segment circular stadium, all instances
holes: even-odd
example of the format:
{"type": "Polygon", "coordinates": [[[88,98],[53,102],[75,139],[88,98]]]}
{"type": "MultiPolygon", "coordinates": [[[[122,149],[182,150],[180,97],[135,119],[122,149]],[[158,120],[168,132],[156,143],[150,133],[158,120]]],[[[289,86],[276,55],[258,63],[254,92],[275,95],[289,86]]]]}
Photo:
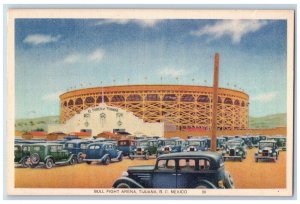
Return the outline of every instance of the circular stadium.
{"type": "MultiPolygon", "coordinates": [[[[136,116],[150,123],[164,122],[165,127],[170,127],[177,130],[199,129],[211,130],[212,124],[212,102],[213,88],[205,86],[185,85],[125,85],[121,86],[116,86],[98,87],[75,90],[64,93],[60,96],[60,122],[64,123],[76,114],[90,107],[95,107],[103,102],[110,106],[117,107],[133,113],[136,116]]],[[[248,128],[249,96],[243,92],[235,90],[223,88],[218,88],[217,124],[218,130],[242,130],[248,128]]]]}

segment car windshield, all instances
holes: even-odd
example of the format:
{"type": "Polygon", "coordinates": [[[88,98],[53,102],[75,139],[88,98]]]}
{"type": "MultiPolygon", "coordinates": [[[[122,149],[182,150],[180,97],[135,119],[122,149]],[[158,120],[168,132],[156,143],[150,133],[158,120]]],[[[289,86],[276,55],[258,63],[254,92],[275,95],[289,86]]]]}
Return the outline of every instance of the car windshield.
{"type": "Polygon", "coordinates": [[[230,146],[239,146],[242,144],[240,143],[242,142],[232,141],[227,143],[229,147],[230,146]]]}
{"type": "Polygon", "coordinates": [[[187,145],[192,146],[205,146],[205,145],[204,141],[189,141],[188,140],[187,145]]]}
{"type": "Polygon", "coordinates": [[[273,147],[274,145],[274,143],[270,142],[263,142],[259,144],[260,148],[269,147],[273,147]]]}
{"type": "Polygon", "coordinates": [[[138,146],[147,146],[148,145],[148,141],[139,141],[138,144],[138,146]]]}
{"type": "Polygon", "coordinates": [[[129,146],[130,142],[129,144],[129,141],[119,141],[118,144],[120,146],[129,146]]]}
{"type": "Polygon", "coordinates": [[[84,144],[84,143],[80,145],[81,150],[82,149],[86,149],[87,148],[87,144],[84,144]]]}
{"type": "Polygon", "coordinates": [[[67,143],[67,148],[74,148],[74,144],[70,143],[68,145],[67,143]]]}
{"type": "Polygon", "coordinates": [[[163,144],[167,146],[168,145],[174,145],[172,146],[176,145],[176,141],[172,140],[165,140],[167,141],[163,141],[163,144]]]}

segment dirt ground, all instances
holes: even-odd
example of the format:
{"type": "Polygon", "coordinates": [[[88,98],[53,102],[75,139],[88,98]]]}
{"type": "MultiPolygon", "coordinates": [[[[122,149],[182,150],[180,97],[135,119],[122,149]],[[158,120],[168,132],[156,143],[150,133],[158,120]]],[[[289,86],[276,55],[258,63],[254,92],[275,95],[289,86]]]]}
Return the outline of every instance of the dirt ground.
{"type": "MultiPolygon", "coordinates": [[[[99,164],[93,164],[89,165],[84,163],[70,166],[60,166],[49,169],[45,169],[41,167],[33,169],[27,168],[28,169],[15,167],[15,187],[18,188],[110,188],[116,179],[121,176],[122,172],[127,170],[128,166],[143,165],[151,165],[155,163],[155,159],[146,160],[140,159],[136,159],[132,161],[126,158],[121,162],[116,162],[106,166],[99,164]]],[[[230,172],[234,180],[235,186],[237,188],[241,188],[245,189],[250,188],[286,188],[286,152],[281,151],[277,162],[260,162],[256,163],[254,160],[254,154],[257,149],[248,150],[247,158],[243,162],[235,161],[225,161],[225,169],[230,172]]]]}

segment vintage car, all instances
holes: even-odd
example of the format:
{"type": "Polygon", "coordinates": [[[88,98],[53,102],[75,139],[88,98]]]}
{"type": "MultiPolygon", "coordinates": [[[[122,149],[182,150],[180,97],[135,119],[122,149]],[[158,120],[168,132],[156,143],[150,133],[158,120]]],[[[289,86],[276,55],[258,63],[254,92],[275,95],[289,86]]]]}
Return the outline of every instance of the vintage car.
{"type": "Polygon", "coordinates": [[[73,164],[76,162],[76,155],[70,153],[66,150],[63,149],[63,145],[62,144],[52,143],[41,143],[39,144],[32,144],[30,147],[30,157],[28,160],[28,162],[31,168],[34,168],[40,164],[42,164],[48,169],[52,168],[54,165],[58,165],[73,164]]]}
{"type": "Polygon", "coordinates": [[[226,139],[223,137],[217,137],[217,150],[223,149],[226,142],[226,139]]]}
{"type": "Polygon", "coordinates": [[[77,163],[81,163],[85,157],[86,155],[86,151],[88,144],[93,143],[89,140],[77,139],[73,139],[68,141],[64,144],[64,149],[68,151],[72,154],[76,155],[76,159],[77,163]]]}
{"type": "Polygon", "coordinates": [[[252,144],[252,147],[258,147],[258,144],[260,140],[261,140],[259,136],[250,136],[252,144]]]}
{"type": "Polygon", "coordinates": [[[88,164],[90,164],[93,162],[101,163],[105,165],[111,164],[109,163],[112,161],[122,161],[123,159],[123,153],[117,149],[117,147],[114,143],[106,142],[100,142],[96,143],[92,143],[87,146],[86,155],[86,157],[82,160],[84,161],[88,164]]]}
{"type": "Polygon", "coordinates": [[[272,136],[274,137],[269,137],[268,140],[275,140],[277,144],[278,149],[281,150],[286,151],[286,137],[282,136],[272,136]]]}
{"type": "Polygon", "coordinates": [[[113,139],[103,138],[97,138],[89,140],[90,141],[93,143],[105,142],[114,143],[116,145],[117,145],[117,141],[113,139]]]}
{"type": "Polygon", "coordinates": [[[252,141],[251,137],[247,136],[241,136],[241,139],[243,139],[245,144],[245,146],[246,144],[248,148],[252,149],[253,147],[252,141]]]}
{"type": "Polygon", "coordinates": [[[228,141],[236,138],[233,136],[224,136],[224,137],[226,140],[227,141],[228,141]]]}
{"type": "Polygon", "coordinates": [[[206,139],[207,147],[209,149],[211,149],[211,138],[209,137],[204,138],[206,139]]]}
{"type": "Polygon", "coordinates": [[[19,140],[15,140],[15,144],[32,144],[41,143],[45,143],[48,141],[41,139],[34,139],[30,140],[18,139],[19,140]]]}
{"type": "Polygon", "coordinates": [[[29,158],[30,154],[29,149],[30,151],[30,144],[29,144],[23,143],[25,144],[15,144],[14,147],[14,160],[15,164],[20,165],[25,168],[29,167],[29,165],[27,161],[29,158]]]}
{"type": "Polygon", "coordinates": [[[207,138],[203,138],[195,139],[197,138],[193,138],[191,139],[187,139],[185,142],[185,147],[183,151],[188,151],[186,152],[193,151],[207,151],[208,149],[207,142],[207,138]]]}
{"type": "Polygon", "coordinates": [[[122,139],[117,142],[118,150],[122,151],[124,156],[129,156],[130,152],[131,152],[136,148],[136,144],[135,140],[129,139],[122,139]]]}
{"type": "Polygon", "coordinates": [[[275,161],[277,160],[279,155],[279,151],[277,146],[277,142],[274,140],[263,140],[259,142],[258,151],[259,152],[255,153],[255,161],[257,162],[260,160],[271,160],[275,161]]]}
{"type": "Polygon", "coordinates": [[[123,173],[121,177],[114,182],[113,188],[234,188],[233,180],[228,172],[225,171],[222,156],[215,152],[210,152],[184,152],[169,154],[165,154],[158,157],[155,165],[137,166],[129,167],[127,171],[123,173]]]}
{"type": "Polygon", "coordinates": [[[267,136],[263,135],[256,135],[259,137],[260,141],[262,140],[266,140],[267,138],[267,136]]]}
{"type": "Polygon", "coordinates": [[[237,159],[241,161],[246,158],[247,152],[245,144],[243,139],[238,138],[237,139],[233,139],[226,142],[224,149],[222,153],[225,162],[226,159],[231,159],[233,160],[237,159]]]}
{"type": "Polygon", "coordinates": [[[171,138],[169,139],[158,139],[158,145],[159,147],[157,151],[157,156],[162,155],[160,154],[165,154],[178,152],[182,152],[184,147],[184,141],[182,139],[176,138],[171,138]]]}
{"type": "Polygon", "coordinates": [[[144,139],[142,140],[136,140],[137,145],[135,149],[129,154],[129,158],[132,160],[135,158],[143,158],[147,160],[148,160],[151,155],[153,155],[157,156],[158,144],[158,140],[152,140],[144,139]]]}

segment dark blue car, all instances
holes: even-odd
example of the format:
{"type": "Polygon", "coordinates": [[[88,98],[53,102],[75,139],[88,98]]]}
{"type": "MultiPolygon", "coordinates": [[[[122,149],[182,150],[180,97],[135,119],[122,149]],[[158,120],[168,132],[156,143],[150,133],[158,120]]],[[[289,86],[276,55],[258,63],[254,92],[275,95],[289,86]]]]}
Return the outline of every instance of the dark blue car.
{"type": "Polygon", "coordinates": [[[91,142],[90,140],[74,139],[75,140],[70,140],[64,143],[64,149],[68,150],[70,153],[76,155],[77,161],[79,163],[81,163],[85,157],[86,153],[86,151],[88,144],[92,143],[91,142]]]}
{"type": "Polygon", "coordinates": [[[223,137],[217,137],[217,150],[223,149],[225,145],[226,141],[227,140],[223,137]]]}
{"type": "Polygon", "coordinates": [[[128,156],[130,153],[131,152],[136,148],[136,144],[135,140],[127,139],[121,139],[123,140],[119,140],[117,143],[118,147],[118,150],[122,151],[124,156],[128,156]]]}
{"type": "Polygon", "coordinates": [[[162,154],[174,153],[178,152],[182,152],[184,148],[184,141],[182,139],[176,138],[171,138],[169,139],[158,139],[158,145],[157,156],[161,155],[162,154]]]}
{"type": "Polygon", "coordinates": [[[247,136],[241,136],[241,139],[244,140],[245,145],[247,145],[247,147],[251,149],[252,147],[253,149],[253,145],[251,137],[247,136]]]}
{"type": "Polygon", "coordinates": [[[253,148],[254,147],[258,147],[259,143],[261,139],[259,136],[250,136],[253,148]]]}
{"type": "Polygon", "coordinates": [[[255,161],[257,162],[260,160],[270,160],[276,162],[274,161],[278,160],[279,152],[278,145],[277,147],[277,142],[274,140],[263,140],[261,141],[260,141],[258,146],[258,150],[255,154],[255,161]]]}
{"type": "Polygon", "coordinates": [[[223,160],[221,155],[215,152],[210,152],[184,152],[169,154],[165,154],[158,157],[155,165],[146,165],[129,167],[127,171],[123,173],[121,177],[114,182],[113,188],[189,188],[208,188],[212,189],[221,188],[221,189],[228,188],[234,188],[233,180],[228,172],[225,171],[223,160]]]}
{"type": "Polygon", "coordinates": [[[105,142],[102,142],[98,143],[92,143],[87,146],[86,155],[85,159],[83,159],[87,164],[91,164],[92,162],[96,162],[101,163],[105,165],[107,165],[113,160],[118,161],[122,161],[123,159],[123,153],[117,149],[117,146],[113,143],[105,142]]]}
{"type": "Polygon", "coordinates": [[[208,150],[207,139],[208,138],[204,138],[200,139],[189,139],[185,141],[185,146],[184,151],[188,151],[186,152],[193,151],[206,151],[208,150]]]}

